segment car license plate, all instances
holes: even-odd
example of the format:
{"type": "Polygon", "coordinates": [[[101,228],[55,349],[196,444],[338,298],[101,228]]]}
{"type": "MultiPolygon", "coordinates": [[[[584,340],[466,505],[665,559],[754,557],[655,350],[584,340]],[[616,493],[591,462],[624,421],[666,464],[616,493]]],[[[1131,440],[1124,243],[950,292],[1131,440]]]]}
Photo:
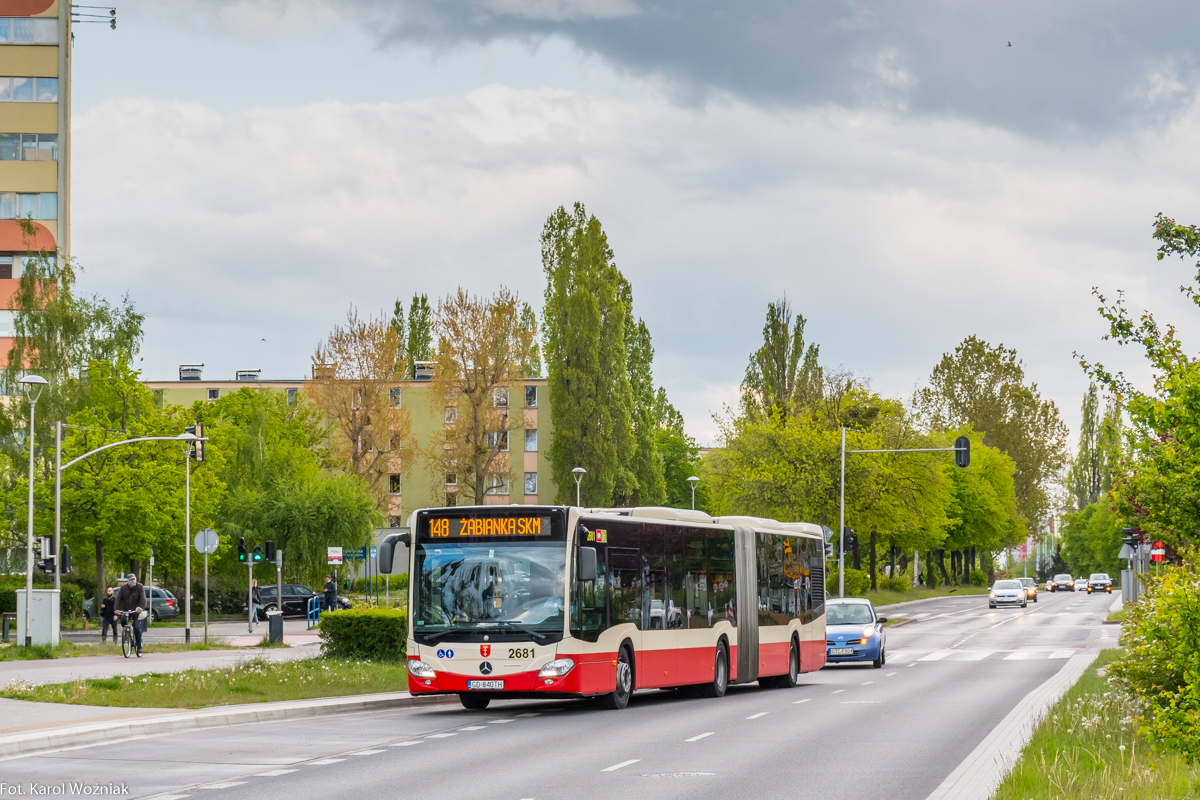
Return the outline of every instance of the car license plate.
{"type": "Polygon", "coordinates": [[[830,651],[830,655],[834,656],[838,656],[853,655],[855,651],[851,648],[832,648],[830,651]]]}
{"type": "Polygon", "coordinates": [[[504,687],[504,680],[468,680],[468,690],[502,690],[504,687]]]}

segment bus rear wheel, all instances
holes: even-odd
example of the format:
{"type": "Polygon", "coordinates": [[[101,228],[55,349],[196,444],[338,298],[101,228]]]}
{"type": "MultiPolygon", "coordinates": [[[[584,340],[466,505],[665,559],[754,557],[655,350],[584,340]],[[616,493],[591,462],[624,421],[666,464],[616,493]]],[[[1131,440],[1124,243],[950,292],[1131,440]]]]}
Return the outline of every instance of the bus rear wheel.
{"type": "Polygon", "coordinates": [[[722,697],[726,692],[728,686],[729,670],[729,664],[728,653],[724,641],[717,644],[714,660],[714,677],[712,682],[700,685],[698,689],[702,697],[722,697]]]}
{"type": "Polygon", "coordinates": [[[615,686],[614,691],[601,697],[601,705],[606,708],[616,710],[625,708],[628,704],[632,695],[634,682],[632,659],[628,648],[623,646],[619,651],[616,667],[615,686]]]}
{"type": "Polygon", "coordinates": [[[799,654],[795,639],[790,644],[789,663],[789,672],[780,676],[771,676],[760,678],[759,683],[763,688],[793,688],[797,685],[799,672],[799,654]]]}
{"type": "Polygon", "coordinates": [[[459,693],[460,701],[464,708],[471,710],[483,710],[488,707],[491,698],[485,695],[472,694],[468,693],[459,693]]]}

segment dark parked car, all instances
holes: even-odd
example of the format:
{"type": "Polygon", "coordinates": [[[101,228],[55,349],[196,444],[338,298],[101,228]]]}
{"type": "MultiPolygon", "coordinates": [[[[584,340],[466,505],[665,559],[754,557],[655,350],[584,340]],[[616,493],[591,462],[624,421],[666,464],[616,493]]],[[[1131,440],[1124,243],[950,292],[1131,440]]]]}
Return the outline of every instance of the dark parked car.
{"type": "MultiPolygon", "coordinates": [[[[156,622],[165,618],[173,618],[179,616],[181,612],[181,604],[171,592],[162,588],[155,587],[146,589],[152,608],[152,621],[156,622]]],[[[84,617],[90,621],[95,621],[94,598],[88,598],[84,603],[84,617]]],[[[113,587],[114,595],[119,592],[120,586],[113,587]]]]}
{"type": "MultiPolygon", "coordinates": [[[[283,584],[283,613],[285,617],[303,617],[307,615],[310,599],[320,594],[305,586],[296,584],[283,584]]],[[[277,585],[272,585],[259,586],[262,600],[262,606],[259,611],[260,617],[264,616],[266,611],[273,610],[278,607],[276,600],[277,585]]],[[[338,609],[345,609],[353,608],[351,602],[346,597],[338,596],[338,609]]],[[[248,606],[243,602],[243,612],[248,614],[248,606]]]]}

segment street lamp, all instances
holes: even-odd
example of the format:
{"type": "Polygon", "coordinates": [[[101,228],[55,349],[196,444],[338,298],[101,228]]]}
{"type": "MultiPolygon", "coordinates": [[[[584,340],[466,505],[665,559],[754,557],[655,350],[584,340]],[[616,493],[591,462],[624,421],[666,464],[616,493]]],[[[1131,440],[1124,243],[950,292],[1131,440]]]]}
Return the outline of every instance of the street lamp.
{"type": "Polygon", "coordinates": [[[586,473],[585,469],[581,467],[575,467],[572,471],[577,487],[577,507],[581,507],[580,494],[580,486],[582,478],[586,473]]]}
{"type": "Polygon", "coordinates": [[[692,510],[695,510],[695,495],[696,487],[700,479],[696,476],[692,476],[686,479],[691,486],[692,502],[692,510]]]}
{"type": "Polygon", "coordinates": [[[18,379],[30,404],[29,447],[29,482],[27,522],[27,556],[25,626],[25,646],[29,648],[32,644],[32,601],[34,561],[33,552],[34,477],[35,431],[34,425],[36,404],[44,388],[49,385],[47,380],[37,375],[30,374],[18,379]]]}

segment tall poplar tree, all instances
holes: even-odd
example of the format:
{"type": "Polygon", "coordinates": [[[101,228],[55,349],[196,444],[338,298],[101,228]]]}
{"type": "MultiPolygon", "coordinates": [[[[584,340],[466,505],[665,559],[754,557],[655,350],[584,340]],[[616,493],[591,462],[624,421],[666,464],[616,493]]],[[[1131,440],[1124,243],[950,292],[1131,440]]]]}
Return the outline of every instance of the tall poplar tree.
{"type": "Polygon", "coordinates": [[[643,320],[639,319],[630,329],[627,337],[628,371],[633,402],[632,413],[634,444],[634,456],[630,467],[637,485],[627,496],[613,498],[618,506],[642,506],[661,505],[666,499],[663,458],[658,447],[658,404],[653,380],[652,365],[654,352],[649,331],[643,320]]]}
{"type": "Polygon", "coordinates": [[[804,332],[806,320],[801,314],[793,315],[789,302],[785,297],[769,304],[763,331],[763,345],[751,356],[741,388],[743,412],[752,417],[779,414],[786,418],[797,407],[811,402],[820,395],[822,375],[818,362],[819,347],[813,343],[805,347],[804,332]]]}
{"type": "Polygon", "coordinates": [[[433,313],[426,294],[414,294],[410,306],[406,346],[406,354],[410,366],[418,361],[429,361],[434,359],[433,340],[433,313]]]}
{"type": "Polygon", "coordinates": [[[633,394],[628,375],[627,329],[630,324],[631,287],[615,265],[608,241],[599,221],[577,202],[570,212],[561,206],[548,217],[541,237],[542,261],[547,280],[542,330],[554,435],[548,453],[560,502],[574,502],[575,481],[571,470],[579,466],[587,470],[581,489],[583,505],[609,506],[616,496],[631,495],[636,489],[636,477],[630,468],[635,450],[632,421],[633,394]]]}

